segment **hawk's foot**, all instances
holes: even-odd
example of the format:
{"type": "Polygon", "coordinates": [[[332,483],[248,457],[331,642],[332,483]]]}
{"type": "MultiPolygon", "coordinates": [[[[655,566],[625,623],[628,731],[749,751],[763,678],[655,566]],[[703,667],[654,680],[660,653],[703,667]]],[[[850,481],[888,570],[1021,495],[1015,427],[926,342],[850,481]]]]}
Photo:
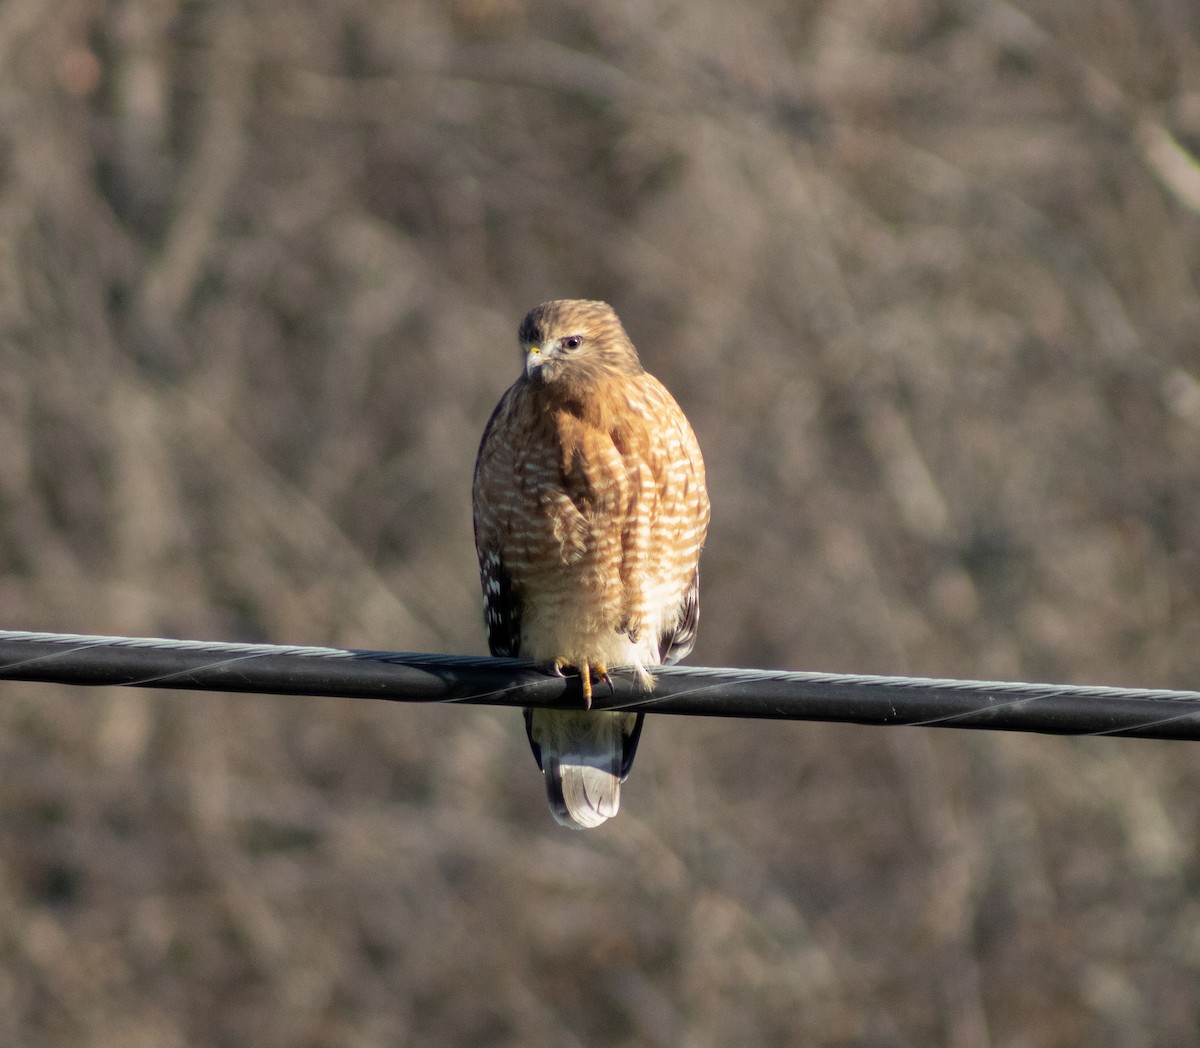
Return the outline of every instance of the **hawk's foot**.
{"type": "Polygon", "coordinates": [[[590,710],[592,703],[592,692],[593,674],[596,680],[607,684],[612,692],[613,686],[606,665],[602,662],[590,662],[586,659],[578,666],[566,658],[557,658],[546,665],[546,671],[556,676],[564,676],[564,671],[571,670],[577,671],[581,679],[585,708],[590,710]]]}

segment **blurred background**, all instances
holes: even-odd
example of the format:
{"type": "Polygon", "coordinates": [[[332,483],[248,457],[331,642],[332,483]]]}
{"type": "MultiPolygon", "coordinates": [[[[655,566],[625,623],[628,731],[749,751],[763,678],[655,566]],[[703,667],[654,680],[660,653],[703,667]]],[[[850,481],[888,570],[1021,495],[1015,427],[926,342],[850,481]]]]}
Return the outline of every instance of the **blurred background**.
{"type": "MultiPolygon", "coordinates": [[[[468,496],[476,445],[492,406],[519,370],[515,328],[528,307],[551,297],[604,297],[693,421],[708,460],[714,519],[704,560],[698,664],[1198,688],[1200,666],[1200,8],[1186,0],[614,0],[5,0],[0,5],[0,590],[5,628],[475,653],[485,650],[468,496]]],[[[617,820],[586,835],[555,826],[516,711],[90,689],[0,685],[0,1042],[22,1046],[795,1045],[850,1048],[1194,1045],[1200,1025],[1200,748],[1184,744],[652,717],[617,820]]]]}

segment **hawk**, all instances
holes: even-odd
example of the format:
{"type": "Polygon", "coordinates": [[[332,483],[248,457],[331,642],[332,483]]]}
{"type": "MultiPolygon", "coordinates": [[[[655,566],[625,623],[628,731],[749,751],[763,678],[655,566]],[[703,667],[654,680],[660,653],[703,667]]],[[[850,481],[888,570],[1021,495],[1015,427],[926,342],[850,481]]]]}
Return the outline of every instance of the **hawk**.
{"type": "Polygon", "coordinates": [[[693,648],[698,617],[698,562],[710,515],[701,451],[686,417],[663,385],[643,369],[636,351],[613,309],[603,301],[557,300],[536,307],[523,319],[518,335],[524,361],[523,373],[501,398],[486,427],[478,453],[473,482],[474,531],[481,573],[489,647],[492,655],[533,658],[559,673],[570,667],[581,674],[585,710],[525,709],[527,737],[544,776],[551,810],[559,823],[574,828],[595,827],[618,812],[621,784],[631,768],[642,726],[643,714],[591,711],[592,677],[607,683],[609,667],[631,667],[645,689],[653,685],[652,667],[684,658],[693,648]]]}

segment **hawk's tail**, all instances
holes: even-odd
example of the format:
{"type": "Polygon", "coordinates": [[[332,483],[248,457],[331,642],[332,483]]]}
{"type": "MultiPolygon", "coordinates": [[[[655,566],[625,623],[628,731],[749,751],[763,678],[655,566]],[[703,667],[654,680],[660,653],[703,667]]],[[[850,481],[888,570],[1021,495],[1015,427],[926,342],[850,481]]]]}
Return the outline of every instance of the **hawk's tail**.
{"type": "Polygon", "coordinates": [[[526,710],[527,729],[534,752],[544,772],[550,809],[560,824],[575,829],[596,827],[618,813],[620,801],[620,786],[631,766],[642,724],[642,714],[538,710],[526,710]]]}

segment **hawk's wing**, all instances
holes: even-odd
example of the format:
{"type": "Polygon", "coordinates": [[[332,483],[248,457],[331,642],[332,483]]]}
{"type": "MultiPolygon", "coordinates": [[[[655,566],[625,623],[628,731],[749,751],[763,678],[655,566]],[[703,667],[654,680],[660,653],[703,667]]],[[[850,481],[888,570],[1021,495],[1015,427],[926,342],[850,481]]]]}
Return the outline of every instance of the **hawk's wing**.
{"type": "Polygon", "coordinates": [[[659,648],[662,664],[673,664],[683,659],[692,651],[695,642],[699,616],[699,572],[697,567],[692,576],[682,602],[682,608],[679,621],[673,629],[660,636],[659,648]]]}
{"type": "Polygon", "coordinates": [[[485,621],[490,654],[496,657],[517,657],[520,653],[521,603],[503,559],[500,530],[503,526],[487,490],[489,479],[487,474],[501,443],[497,438],[497,430],[506,418],[512,393],[511,389],[498,403],[484,431],[476,461],[473,484],[473,520],[476,550],[479,561],[484,600],[485,621]]]}
{"type": "Polygon", "coordinates": [[[503,562],[502,556],[496,548],[479,551],[481,573],[484,595],[484,614],[490,654],[495,657],[518,657],[520,653],[521,606],[503,562]]]}

